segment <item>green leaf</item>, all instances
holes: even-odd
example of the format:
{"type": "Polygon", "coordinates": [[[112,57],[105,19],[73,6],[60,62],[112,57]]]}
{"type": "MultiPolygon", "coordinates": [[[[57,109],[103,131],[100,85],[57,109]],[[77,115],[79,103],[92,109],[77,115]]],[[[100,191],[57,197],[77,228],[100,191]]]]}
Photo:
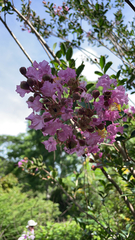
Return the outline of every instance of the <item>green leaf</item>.
{"type": "Polygon", "coordinates": [[[131,138],[135,137],[135,129],[131,134],[130,138],[131,138]]]}
{"type": "Polygon", "coordinates": [[[81,64],[76,70],[77,77],[79,77],[79,76],[83,70],[85,66],[84,64],[81,64]]]}
{"type": "Polygon", "coordinates": [[[99,9],[99,4],[97,2],[95,5],[96,10],[98,11],[99,9]]]}
{"type": "Polygon", "coordinates": [[[73,48],[71,46],[67,51],[66,55],[66,59],[68,62],[71,58],[73,54],[73,48]]]}
{"type": "Polygon", "coordinates": [[[75,68],[75,61],[76,60],[72,59],[70,60],[69,61],[69,67],[71,68],[75,68]]]}
{"type": "Polygon", "coordinates": [[[100,65],[101,69],[103,69],[105,64],[105,58],[106,57],[102,56],[100,58],[100,65]]]}
{"type": "Polygon", "coordinates": [[[121,72],[121,71],[122,70],[119,70],[116,75],[117,80],[120,76],[121,72]]]}
{"type": "Polygon", "coordinates": [[[54,51],[57,45],[57,42],[53,44],[53,51],[54,51]]]}
{"type": "Polygon", "coordinates": [[[106,73],[108,69],[109,69],[112,64],[112,62],[108,62],[105,66],[104,69],[104,73],[106,73]]]}
{"type": "Polygon", "coordinates": [[[61,50],[60,50],[56,52],[56,56],[59,58],[61,58],[62,54],[61,50]]]}
{"type": "Polygon", "coordinates": [[[60,43],[62,44],[60,45],[63,56],[67,55],[66,54],[66,45],[64,43],[60,43]]]}
{"type": "Polygon", "coordinates": [[[79,105],[87,109],[88,108],[92,109],[92,104],[91,103],[79,102],[78,103],[79,105]]]}
{"type": "Polygon", "coordinates": [[[67,69],[67,63],[63,60],[61,58],[61,62],[60,67],[62,67],[63,71],[65,69],[67,69]]]}
{"type": "Polygon", "coordinates": [[[94,73],[100,76],[104,75],[103,74],[102,72],[96,71],[94,73]]]}
{"type": "Polygon", "coordinates": [[[86,89],[88,90],[94,86],[94,85],[95,84],[91,83],[86,85],[86,89]]]}
{"type": "Polygon", "coordinates": [[[111,123],[112,125],[112,121],[108,121],[107,119],[106,123],[106,127],[110,125],[111,123]]]}

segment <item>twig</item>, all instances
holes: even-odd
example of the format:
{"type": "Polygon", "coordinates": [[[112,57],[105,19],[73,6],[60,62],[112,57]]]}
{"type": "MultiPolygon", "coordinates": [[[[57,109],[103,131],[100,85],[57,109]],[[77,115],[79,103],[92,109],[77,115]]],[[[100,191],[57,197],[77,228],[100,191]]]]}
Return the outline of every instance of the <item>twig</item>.
{"type": "MultiPolygon", "coordinates": [[[[74,197],[70,196],[62,186],[59,182],[50,175],[50,171],[49,173],[46,169],[42,169],[46,174],[47,172],[47,175],[51,177],[51,178],[61,189],[69,199],[73,202],[74,202],[75,205],[79,208],[80,212],[82,212],[86,214],[88,218],[89,217],[91,219],[92,219],[104,229],[106,233],[109,233],[107,234],[111,235],[112,239],[116,239],[114,235],[114,238],[111,234],[112,230],[111,229],[107,230],[106,227],[103,226],[95,217],[88,213],[75,201],[74,197]]],[[[36,174],[32,173],[29,172],[30,175],[34,175],[36,174]]],[[[41,178],[43,180],[47,180],[47,178],[43,178],[45,177],[41,178]]]]}
{"type": "MultiPolygon", "coordinates": [[[[71,197],[62,186],[58,181],[53,178],[47,170],[43,169],[53,180],[56,184],[58,184],[61,189],[70,200],[74,202],[74,204],[78,207],[80,211],[84,213],[91,219],[92,219],[98,224],[110,235],[111,234],[109,233],[113,231],[111,229],[109,229],[110,231],[110,232],[100,223],[95,217],[90,214],[89,214],[75,201],[74,197],[71,197]]],[[[112,239],[116,239],[116,238],[112,236],[111,235],[112,239]]]]}
{"type": "Polygon", "coordinates": [[[16,42],[17,44],[23,52],[27,58],[31,63],[32,65],[33,63],[33,62],[29,55],[27,53],[18,40],[12,32],[7,25],[3,20],[0,15],[0,19],[1,21],[4,25],[10,34],[16,42]]]}
{"type": "Polygon", "coordinates": [[[18,14],[20,18],[24,20],[25,22],[31,29],[35,34],[37,37],[43,44],[47,49],[52,56],[57,62],[60,66],[61,63],[60,60],[59,60],[52,50],[50,48],[46,42],[37,31],[33,26],[20,12],[12,5],[11,4],[12,9],[18,14]]]}
{"type": "Polygon", "coordinates": [[[135,11],[135,7],[133,5],[129,0],[125,0],[125,1],[133,10],[134,11],[135,11]]]}
{"type": "Polygon", "coordinates": [[[134,218],[135,218],[135,211],[132,205],[129,201],[127,197],[128,196],[123,196],[123,193],[121,189],[117,184],[105,170],[103,167],[101,170],[106,177],[114,186],[121,196],[129,209],[131,212],[134,218]]]}

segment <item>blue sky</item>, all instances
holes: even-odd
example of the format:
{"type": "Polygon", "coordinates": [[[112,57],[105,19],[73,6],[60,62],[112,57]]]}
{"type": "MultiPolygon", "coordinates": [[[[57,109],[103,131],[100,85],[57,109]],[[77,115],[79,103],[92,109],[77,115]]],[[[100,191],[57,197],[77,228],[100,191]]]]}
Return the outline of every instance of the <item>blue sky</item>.
{"type": "MultiPolygon", "coordinates": [[[[27,123],[24,119],[32,112],[28,108],[26,103],[27,97],[21,98],[15,91],[16,87],[20,82],[20,81],[24,80],[23,76],[19,73],[19,68],[23,66],[28,67],[30,66],[30,63],[17,45],[4,26],[0,20],[0,56],[1,54],[0,63],[0,125],[0,135],[4,134],[15,135],[26,131],[27,123]]],[[[15,35],[34,62],[35,59],[38,62],[45,60],[49,61],[48,57],[34,35],[27,32],[23,32],[20,27],[20,23],[16,21],[16,14],[12,15],[7,15],[6,20],[7,24],[11,30],[15,35]]],[[[97,80],[97,76],[93,74],[97,67],[88,63],[87,63],[84,71],[84,75],[90,80],[97,80]]],[[[83,44],[83,48],[85,48],[97,56],[107,54],[104,48],[99,48],[88,46],[87,42],[83,44]]],[[[44,9],[42,6],[42,1],[32,0],[32,7],[44,18],[44,9]]],[[[109,54],[109,60],[114,62],[113,68],[117,70],[117,66],[121,63],[111,54],[109,54]]],[[[77,61],[77,65],[81,64],[82,53],[75,50],[74,57],[77,61]]],[[[56,40],[59,44],[59,39],[50,38],[52,39],[46,40],[51,48],[56,40]]],[[[17,9],[20,10],[20,6],[21,0],[14,0],[14,3],[17,9]]],[[[127,18],[130,18],[132,14],[132,10],[127,6],[128,12],[126,9],[127,18]]],[[[132,99],[135,103],[135,97],[132,96],[132,99]]],[[[57,1],[58,6],[61,1],[57,1]]]]}

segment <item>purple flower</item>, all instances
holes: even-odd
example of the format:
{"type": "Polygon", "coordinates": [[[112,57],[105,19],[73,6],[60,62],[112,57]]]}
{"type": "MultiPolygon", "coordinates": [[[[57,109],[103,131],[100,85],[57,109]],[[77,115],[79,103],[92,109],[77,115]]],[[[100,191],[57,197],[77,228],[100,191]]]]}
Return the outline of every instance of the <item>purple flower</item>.
{"type": "Polygon", "coordinates": [[[24,97],[25,94],[30,92],[30,90],[26,90],[21,88],[20,85],[17,85],[16,88],[16,92],[20,94],[21,97],[24,97]]]}
{"type": "Polygon", "coordinates": [[[111,142],[114,142],[115,140],[116,135],[119,131],[122,135],[123,133],[123,127],[121,126],[117,126],[120,124],[116,123],[112,123],[114,124],[110,124],[107,128],[108,136],[107,138],[111,140],[111,142]]]}
{"type": "Polygon", "coordinates": [[[26,118],[26,119],[31,121],[31,125],[29,127],[36,130],[41,129],[44,127],[44,120],[42,116],[32,113],[26,118]]]}
{"type": "Polygon", "coordinates": [[[44,60],[38,64],[36,61],[34,61],[33,66],[34,67],[29,67],[27,70],[26,76],[30,78],[34,78],[36,80],[40,80],[40,81],[42,80],[42,76],[45,74],[48,74],[52,76],[51,71],[51,69],[47,61],[44,60]]]}
{"type": "Polygon", "coordinates": [[[55,94],[56,90],[55,85],[52,83],[48,81],[45,81],[43,85],[43,87],[41,87],[40,91],[41,89],[41,91],[45,97],[51,97],[55,94]]]}
{"type": "Polygon", "coordinates": [[[130,109],[131,110],[134,115],[135,113],[135,109],[132,105],[130,109]]]}
{"type": "Polygon", "coordinates": [[[58,130],[57,133],[57,134],[59,141],[63,142],[67,140],[68,138],[72,136],[72,127],[67,125],[64,125],[63,123],[62,130],[58,130]]]}
{"type": "Polygon", "coordinates": [[[117,84],[117,80],[115,79],[110,79],[110,77],[109,76],[105,74],[106,75],[101,76],[98,80],[98,84],[97,82],[96,87],[102,86],[103,88],[103,93],[107,90],[111,88],[112,89],[113,89],[112,86],[113,84],[116,88],[117,84]]]}
{"type": "Polygon", "coordinates": [[[117,111],[106,110],[104,116],[104,120],[109,121],[115,121],[120,118],[119,112],[117,111]]]}
{"type": "Polygon", "coordinates": [[[42,142],[45,146],[45,147],[48,151],[49,152],[55,151],[56,149],[56,147],[57,143],[55,139],[52,138],[54,137],[50,137],[49,139],[43,142],[42,142]]]}
{"type": "Polygon", "coordinates": [[[49,135],[47,134],[51,135],[54,135],[58,129],[60,129],[62,124],[60,120],[58,119],[57,118],[54,122],[54,120],[50,120],[49,122],[44,125],[43,131],[42,131],[44,136],[49,135]]]}
{"type": "Polygon", "coordinates": [[[65,70],[61,70],[58,72],[58,76],[64,80],[65,80],[65,83],[69,83],[67,82],[72,78],[76,78],[76,73],[74,69],[68,68],[65,70]]]}
{"type": "Polygon", "coordinates": [[[38,94],[34,99],[34,101],[33,102],[29,101],[28,102],[27,100],[28,108],[32,108],[34,111],[39,112],[42,108],[42,103],[38,100],[40,100],[40,96],[38,94]]]}
{"type": "Polygon", "coordinates": [[[128,103],[128,94],[125,94],[125,88],[123,86],[119,86],[114,90],[112,91],[111,100],[115,103],[120,104],[122,107],[124,103],[125,104],[127,105],[128,103]]]}

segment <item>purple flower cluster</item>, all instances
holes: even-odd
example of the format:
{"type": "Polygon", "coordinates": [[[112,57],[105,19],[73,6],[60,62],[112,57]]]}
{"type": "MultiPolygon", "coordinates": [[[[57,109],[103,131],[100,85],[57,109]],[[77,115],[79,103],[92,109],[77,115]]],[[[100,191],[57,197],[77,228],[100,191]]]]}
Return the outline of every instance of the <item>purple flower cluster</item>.
{"type": "Polygon", "coordinates": [[[88,93],[87,91],[85,82],[81,82],[76,76],[76,73],[74,69],[67,68],[66,70],[60,70],[56,76],[51,75],[51,69],[48,62],[44,61],[39,63],[35,62],[33,63],[33,67],[29,67],[26,71],[24,67],[19,70],[27,79],[27,81],[22,81],[16,90],[22,98],[27,93],[31,93],[31,95],[27,101],[28,107],[34,111],[25,119],[32,121],[29,127],[36,130],[41,130],[44,136],[49,136],[48,140],[44,141],[45,148],[50,152],[55,151],[58,144],[64,145],[65,151],[70,154],[76,152],[78,156],[91,153],[96,153],[100,151],[99,147],[100,143],[107,141],[114,142],[117,133],[123,133],[123,128],[118,121],[121,117],[121,108],[124,108],[124,104],[128,105],[128,97],[123,86],[117,86],[117,83],[115,79],[110,79],[108,75],[104,75],[100,77],[96,86],[98,88],[100,85],[103,89],[101,94],[98,90],[94,90],[92,94],[88,93]],[[107,124],[109,120],[109,125],[107,124]]]}

